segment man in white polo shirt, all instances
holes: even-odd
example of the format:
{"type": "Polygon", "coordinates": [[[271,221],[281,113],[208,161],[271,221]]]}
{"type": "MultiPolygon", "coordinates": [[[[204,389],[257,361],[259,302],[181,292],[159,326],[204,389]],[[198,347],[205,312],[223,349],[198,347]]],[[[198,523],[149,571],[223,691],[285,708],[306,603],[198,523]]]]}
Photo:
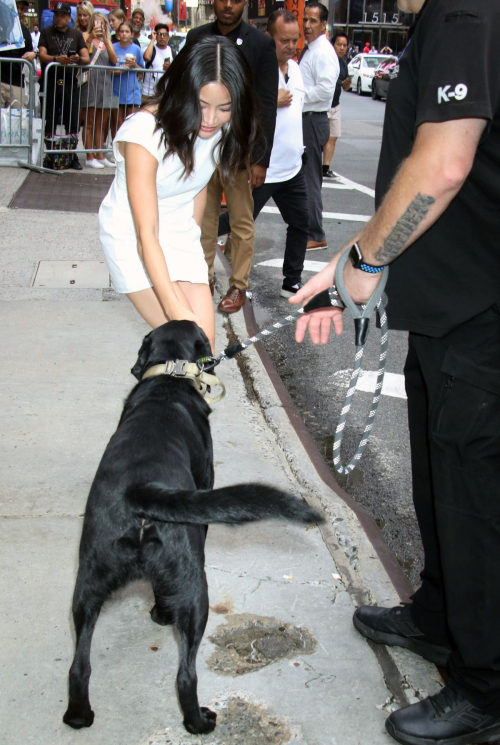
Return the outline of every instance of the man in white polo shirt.
{"type": "MultiPolygon", "coordinates": [[[[264,184],[253,190],[254,209],[253,216],[255,220],[269,199],[273,198],[287,226],[287,232],[283,268],[284,278],[280,296],[290,298],[302,287],[301,276],[303,268],[308,236],[308,214],[307,185],[302,160],[303,153],[302,112],[305,92],[304,85],[298,64],[293,59],[300,36],[299,25],[292,11],[280,9],[272,13],[268,18],[267,32],[275,41],[279,70],[279,82],[276,125],[273,146],[264,184]]],[[[226,212],[219,218],[219,236],[230,232],[229,217],[226,212]]]]}
{"type": "Polygon", "coordinates": [[[313,1],[307,4],[304,14],[304,35],[306,43],[299,64],[305,86],[305,100],[303,116],[304,143],[306,147],[307,160],[305,170],[308,189],[309,211],[309,236],[307,251],[327,248],[327,243],[322,223],[322,198],[321,191],[323,171],[322,166],[322,151],[329,138],[330,133],[328,115],[339,74],[339,64],[337,55],[325,35],[328,17],[328,10],[322,3],[313,1]]]}

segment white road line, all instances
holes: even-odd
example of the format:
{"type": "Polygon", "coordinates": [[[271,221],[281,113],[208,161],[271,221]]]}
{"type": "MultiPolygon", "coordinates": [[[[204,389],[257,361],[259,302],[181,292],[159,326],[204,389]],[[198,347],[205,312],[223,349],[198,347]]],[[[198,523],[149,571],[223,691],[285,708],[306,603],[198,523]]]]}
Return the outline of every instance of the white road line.
{"type": "MultiPolygon", "coordinates": [[[[339,178],[342,184],[348,188],[357,190],[374,198],[375,196],[375,191],[372,189],[349,179],[336,172],[333,173],[339,178]]],[[[327,185],[323,181],[323,186],[327,185]]]]}
{"type": "MultiPolygon", "coordinates": [[[[406,395],[404,383],[404,375],[386,372],[382,389],[382,394],[388,396],[406,399],[406,395]]],[[[361,391],[373,393],[375,389],[377,375],[377,371],[362,370],[360,374],[356,388],[361,391]]],[[[342,387],[348,387],[352,370],[340,370],[333,374],[333,378],[336,384],[342,387]]]]}
{"type": "MultiPolygon", "coordinates": [[[[371,218],[370,216],[354,214],[350,214],[329,212],[323,212],[323,217],[329,219],[343,220],[347,221],[364,222],[368,222],[371,218]]],[[[266,213],[275,214],[280,214],[278,207],[273,207],[267,206],[262,209],[262,212],[266,213]]]]}
{"type": "MultiPolygon", "coordinates": [[[[327,266],[328,262],[305,260],[304,265],[304,271],[317,272],[321,271],[325,267],[327,266]]],[[[265,266],[278,268],[282,268],[283,264],[283,259],[271,259],[259,263],[257,266],[265,266]]]]}
{"type": "Polygon", "coordinates": [[[323,181],[322,186],[322,188],[336,189],[341,190],[354,190],[355,187],[341,183],[330,183],[323,181]]]}

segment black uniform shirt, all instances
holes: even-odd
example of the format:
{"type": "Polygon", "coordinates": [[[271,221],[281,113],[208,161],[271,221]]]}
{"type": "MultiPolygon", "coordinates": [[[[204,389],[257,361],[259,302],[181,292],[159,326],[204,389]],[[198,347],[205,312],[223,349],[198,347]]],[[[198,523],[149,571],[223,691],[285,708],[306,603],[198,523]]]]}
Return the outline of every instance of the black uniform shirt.
{"type": "Polygon", "coordinates": [[[500,76],[498,68],[497,40],[500,34],[500,1],[494,0],[427,0],[410,41],[401,59],[398,78],[391,82],[386,110],[382,147],[376,186],[376,206],[380,203],[401,163],[410,154],[418,126],[427,122],[441,122],[472,117],[486,118],[487,126],[476,153],[471,171],[460,191],[437,221],[390,266],[388,286],[388,315],[391,328],[404,329],[435,337],[441,336],[494,305],[500,305],[500,76]]]}

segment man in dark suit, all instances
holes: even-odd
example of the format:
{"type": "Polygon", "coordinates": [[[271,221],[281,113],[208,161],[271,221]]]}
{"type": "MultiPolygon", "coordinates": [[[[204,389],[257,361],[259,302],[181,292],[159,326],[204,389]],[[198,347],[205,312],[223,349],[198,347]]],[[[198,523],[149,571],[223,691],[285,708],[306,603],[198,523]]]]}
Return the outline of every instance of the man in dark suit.
{"type": "Polygon", "coordinates": [[[220,311],[231,313],[240,310],[245,302],[254,249],[254,230],[252,189],[260,186],[264,183],[273,145],[277,111],[278,65],[274,40],[243,21],[242,16],[248,0],[214,0],[214,9],[216,21],[191,30],[186,38],[188,43],[210,34],[223,35],[234,42],[246,57],[254,74],[256,91],[261,105],[261,123],[264,136],[256,155],[256,162],[251,164],[250,174],[245,170],[240,171],[234,186],[222,185],[216,171],[209,184],[206,209],[203,220],[201,240],[209,268],[210,284],[213,293],[214,263],[218,233],[218,221],[222,193],[224,189],[232,232],[231,249],[232,274],[230,278],[230,288],[218,307],[220,311]]]}

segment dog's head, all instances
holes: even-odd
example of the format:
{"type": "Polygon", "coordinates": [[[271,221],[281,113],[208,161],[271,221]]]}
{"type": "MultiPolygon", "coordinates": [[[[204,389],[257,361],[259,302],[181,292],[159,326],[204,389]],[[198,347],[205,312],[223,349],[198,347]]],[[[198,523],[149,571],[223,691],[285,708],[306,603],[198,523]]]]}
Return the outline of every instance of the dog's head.
{"type": "Polygon", "coordinates": [[[184,360],[195,363],[199,358],[212,355],[208,339],[202,329],[192,321],[170,321],[155,329],[145,337],[138,354],[138,359],[130,372],[140,381],[147,369],[157,364],[161,364],[167,361],[184,360]]]}

